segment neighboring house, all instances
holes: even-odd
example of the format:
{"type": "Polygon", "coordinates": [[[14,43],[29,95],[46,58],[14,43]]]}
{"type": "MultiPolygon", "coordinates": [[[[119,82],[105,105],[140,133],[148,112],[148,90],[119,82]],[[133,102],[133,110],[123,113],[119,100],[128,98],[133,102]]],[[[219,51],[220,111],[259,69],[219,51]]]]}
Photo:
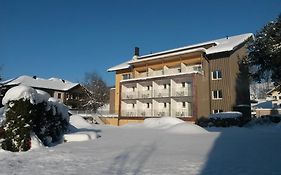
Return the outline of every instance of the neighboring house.
{"type": "Polygon", "coordinates": [[[33,87],[33,88],[42,90],[50,94],[50,96],[55,98],[69,106],[75,109],[81,101],[86,95],[86,89],[78,83],[74,83],[61,79],[55,78],[45,79],[39,78],[35,76],[32,77],[28,76],[20,76],[20,77],[3,82],[2,83],[2,90],[1,94],[5,94],[6,91],[12,87],[19,85],[23,85],[33,87]]]}
{"type": "Polygon", "coordinates": [[[243,59],[247,57],[247,51],[246,42],[253,39],[253,34],[249,33],[220,39],[160,52],[141,56],[139,54],[139,49],[135,47],[135,54],[132,59],[121,64],[113,67],[107,70],[116,72],[115,95],[115,113],[118,114],[120,125],[131,121],[136,122],[148,117],[172,116],[187,120],[195,120],[200,117],[208,117],[210,114],[225,111],[232,111],[234,106],[243,105],[250,105],[249,96],[248,67],[243,63],[243,59]]]}
{"type": "Polygon", "coordinates": [[[266,93],[268,97],[272,100],[273,105],[276,107],[280,107],[281,103],[281,86],[280,85],[273,88],[268,92],[266,93]]]}

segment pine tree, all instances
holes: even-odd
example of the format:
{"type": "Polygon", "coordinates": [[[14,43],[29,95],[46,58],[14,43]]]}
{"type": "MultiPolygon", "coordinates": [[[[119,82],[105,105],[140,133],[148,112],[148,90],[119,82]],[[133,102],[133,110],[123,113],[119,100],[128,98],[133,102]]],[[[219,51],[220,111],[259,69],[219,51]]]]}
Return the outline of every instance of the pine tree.
{"type": "Polygon", "coordinates": [[[4,131],[5,129],[4,140],[1,146],[3,149],[15,152],[22,151],[26,151],[30,149],[30,133],[32,129],[34,114],[34,109],[33,105],[27,100],[21,99],[17,101],[10,101],[7,106],[6,113],[6,119],[4,123],[4,131]]]}
{"type": "Polygon", "coordinates": [[[272,21],[265,25],[260,31],[255,34],[255,39],[249,46],[249,63],[251,67],[251,74],[254,80],[259,81],[266,79],[269,74],[272,81],[278,86],[281,82],[281,27],[281,13],[278,18],[274,21],[272,21]]]}

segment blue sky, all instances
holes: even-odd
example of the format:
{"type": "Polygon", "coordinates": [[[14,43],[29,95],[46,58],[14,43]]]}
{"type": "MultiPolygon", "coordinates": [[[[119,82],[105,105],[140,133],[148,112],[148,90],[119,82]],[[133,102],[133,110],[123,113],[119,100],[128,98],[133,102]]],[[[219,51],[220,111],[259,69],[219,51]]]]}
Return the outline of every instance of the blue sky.
{"type": "Polygon", "coordinates": [[[107,69],[131,58],[133,54],[133,47],[139,46],[141,55],[179,47],[200,42],[248,32],[254,33],[270,20],[274,20],[281,12],[281,0],[237,0],[233,1],[221,0],[212,1],[202,0],[198,1],[192,0],[109,0],[0,0],[0,64],[2,68],[1,74],[7,79],[22,75],[36,75],[44,78],[57,77],[76,82],[83,82],[85,72],[98,72],[109,85],[114,85],[114,73],[107,73],[107,69]]]}

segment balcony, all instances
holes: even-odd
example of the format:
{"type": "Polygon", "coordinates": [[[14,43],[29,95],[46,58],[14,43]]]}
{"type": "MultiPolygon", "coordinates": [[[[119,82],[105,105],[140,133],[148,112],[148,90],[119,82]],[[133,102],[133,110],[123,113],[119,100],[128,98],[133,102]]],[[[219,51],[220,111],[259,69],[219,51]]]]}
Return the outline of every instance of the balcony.
{"type": "Polygon", "coordinates": [[[188,89],[176,89],[173,93],[174,96],[192,96],[192,91],[188,89]]]}
{"type": "Polygon", "coordinates": [[[166,90],[155,90],[154,93],[154,97],[158,98],[165,97],[169,97],[170,95],[170,90],[168,89],[164,89],[166,90]]]}
{"type": "Polygon", "coordinates": [[[200,64],[196,64],[198,65],[192,65],[179,67],[173,68],[165,68],[158,70],[154,70],[149,68],[149,71],[143,72],[138,73],[135,77],[130,76],[129,79],[134,78],[139,78],[150,77],[166,75],[172,75],[182,73],[190,73],[195,71],[202,72],[202,65],[200,64]]]}
{"type": "Polygon", "coordinates": [[[133,117],[137,115],[136,110],[130,110],[132,109],[128,110],[122,110],[121,114],[122,116],[133,117]]]}
{"type": "Polygon", "coordinates": [[[187,117],[191,116],[191,112],[190,112],[187,110],[177,110],[179,111],[175,111],[175,116],[178,117],[187,117]]]}
{"type": "Polygon", "coordinates": [[[139,96],[137,97],[142,98],[152,98],[152,91],[150,90],[148,91],[141,91],[139,92],[139,96]]]}
{"type": "Polygon", "coordinates": [[[152,116],[152,112],[151,109],[143,110],[145,109],[141,110],[138,110],[138,116],[145,117],[151,117],[152,116]]]}
{"type": "Polygon", "coordinates": [[[170,113],[170,111],[168,110],[162,110],[160,111],[159,109],[158,111],[154,111],[154,116],[161,117],[167,116],[171,116],[170,113]]]}
{"type": "Polygon", "coordinates": [[[122,99],[133,99],[137,98],[137,93],[135,92],[123,92],[122,95],[122,99]]]}

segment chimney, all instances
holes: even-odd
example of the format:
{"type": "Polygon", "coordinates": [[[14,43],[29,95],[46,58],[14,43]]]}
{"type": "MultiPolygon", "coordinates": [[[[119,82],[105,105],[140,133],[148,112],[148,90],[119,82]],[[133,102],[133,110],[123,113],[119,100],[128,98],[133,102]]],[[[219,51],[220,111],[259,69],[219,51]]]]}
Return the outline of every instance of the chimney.
{"type": "Polygon", "coordinates": [[[134,53],[133,60],[137,60],[139,56],[139,48],[137,47],[134,48],[134,53]]]}
{"type": "Polygon", "coordinates": [[[135,47],[134,50],[134,56],[139,56],[139,47],[135,47]]]}

